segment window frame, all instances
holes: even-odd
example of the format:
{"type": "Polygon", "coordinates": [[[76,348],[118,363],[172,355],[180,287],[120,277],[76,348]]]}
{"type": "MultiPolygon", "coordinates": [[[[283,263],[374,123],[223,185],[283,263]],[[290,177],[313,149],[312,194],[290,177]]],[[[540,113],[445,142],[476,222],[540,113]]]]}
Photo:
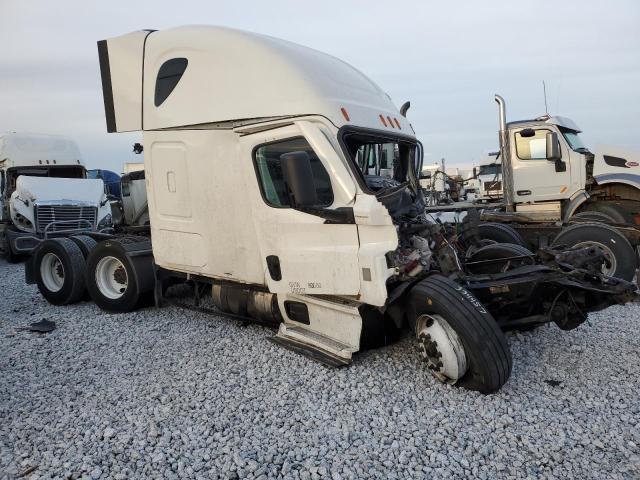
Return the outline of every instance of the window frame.
{"type": "MultiPolygon", "coordinates": [[[[524,127],[514,133],[514,141],[516,156],[519,160],[526,161],[539,161],[543,160],[548,161],[550,160],[546,158],[531,158],[527,159],[521,157],[518,151],[518,144],[516,135],[520,134],[524,129],[530,128],[535,131],[545,131],[553,133],[553,130],[547,127],[540,127],[536,128],[530,127],[524,127]]],[[[560,147],[561,159],[562,157],[562,153],[561,142],[560,147]]],[[[525,136],[521,138],[526,138],[525,136]]],[[[546,133],[545,136],[546,138],[546,133]]]]}
{"type": "MultiPolygon", "coordinates": [[[[364,127],[357,127],[349,125],[345,125],[339,128],[337,136],[340,147],[355,180],[363,193],[375,196],[376,192],[372,190],[367,186],[364,172],[362,172],[357,163],[357,155],[351,156],[349,148],[347,144],[346,137],[352,134],[358,135],[359,134],[372,137],[389,140],[387,143],[399,143],[403,142],[415,145],[416,149],[420,156],[420,170],[424,161],[424,152],[422,144],[415,136],[411,136],[403,133],[385,131],[364,127]]],[[[420,171],[411,173],[416,176],[415,180],[418,184],[420,171]]]]}
{"type": "Polygon", "coordinates": [[[335,195],[333,190],[333,186],[329,172],[321,158],[315,151],[307,139],[304,135],[294,135],[296,136],[287,137],[266,142],[261,143],[254,146],[251,153],[252,161],[261,196],[265,204],[271,208],[284,209],[296,209],[291,205],[275,205],[268,200],[264,190],[264,186],[257,161],[257,156],[256,156],[258,149],[267,146],[284,142],[301,139],[305,141],[314,153],[327,174],[329,181],[331,196],[331,201],[327,204],[314,206],[321,209],[332,207],[335,201],[335,195]]]}

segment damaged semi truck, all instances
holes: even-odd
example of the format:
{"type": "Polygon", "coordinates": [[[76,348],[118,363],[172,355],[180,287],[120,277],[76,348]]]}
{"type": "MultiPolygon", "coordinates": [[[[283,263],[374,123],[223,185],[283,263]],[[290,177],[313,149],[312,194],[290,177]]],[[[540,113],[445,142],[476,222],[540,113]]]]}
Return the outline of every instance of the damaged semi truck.
{"type": "Polygon", "coordinates": [[[512,360],[503,328],[552,322],[567,330],[584,322],[587,312],[635,299],[633,284],[600,275],[603,255],[591,248],[564,251],[548,249],[536,256],[524,248],[510,258],[492,254],[492,245],[483,245],[476,236],[477,220],[471,216],[455,230],[432,220],[425,212],[418,182],[423,152],[411,126],[381,89],[355,68],[327,54],[270,37],[219,27],[191,26],[159,31],[141,31],[98,42],[107,125],[109,132],[142,131],[151,238],[112,235],[85,253],[65,239],[42,243],[27,268],[27,281],[36,282],[43,295],[52,303],[65,304],[81,298],[85,285],[92,299],[103,309],[122,313],[135,308],[143,295],[153,292],[158,307],[163,304],[173,283],[186,281],[193,286],[197,299],[207,290],[217,310],[228,316],[277,325],[276,342],[333,366],[350,364],[353,354],[403,328],[415,334],[428,370],[441,381],[488,393],[498,390],[510,376],[512,360]],[[380,168],[366,164],[364,152],[374,149],[398,152],[380,168]],[[53,255],[63,267],[52,273],[44,260],[53,255]],[[60,287],[53,291],[43,279],[56,274],[60,287]]]}

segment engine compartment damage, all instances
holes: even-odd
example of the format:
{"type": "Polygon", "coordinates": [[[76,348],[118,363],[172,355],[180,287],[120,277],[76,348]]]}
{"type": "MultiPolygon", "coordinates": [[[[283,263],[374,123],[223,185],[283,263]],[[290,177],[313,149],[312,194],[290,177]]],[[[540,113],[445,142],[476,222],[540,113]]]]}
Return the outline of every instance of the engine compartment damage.
{"type": "MultiPolygon", "coordinates": [[[[387,255],[388,263],[396,269],[396,274],[388,281],[389,299],[384,311],[393,318],[399,327],[402,323],[402,308],[397,308],[410,286],[433,274],[444,274],[475,296],[493,316],[503,330],[508,330],[553,322],[565,331],[575,328],[585,321],[588,313],[606,308],[611,305],[637,301],[636,286],[629,282],[601,274],[608,261],[600,249],[592,247],[577,248],[545,247],[534,253],[519,245],[495,243],[480,239],[478,235],[479,215],[476,210],[469,210],[463,221],[453,224],[443,224],[425,211],[418,192],[411,192],[411,186],[397,183],[391,193],[383,192],[381,200],[388,208],[396,226],[399,240],[398,248],[387,255]]],[[[370,186],[384,184],[378,181],[367,181],[370,186]]],[[[386,189],[391,188],[386,181],[386,189]]]]}

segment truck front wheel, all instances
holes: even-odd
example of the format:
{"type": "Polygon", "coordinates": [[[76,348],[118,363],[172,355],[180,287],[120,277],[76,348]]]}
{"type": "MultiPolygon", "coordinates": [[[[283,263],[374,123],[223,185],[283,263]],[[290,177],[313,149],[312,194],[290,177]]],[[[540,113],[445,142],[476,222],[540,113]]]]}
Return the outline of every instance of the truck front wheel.
{"type": "Polygon", "coordinates": [[[40,244],[34,253],[34,259],[36,282],[39,290],[46,300],[55,305],[64,305],[74,303],[81,299],[85,290],[85,260],[80,248],[67,238],[58,238],[44,241],[40,244]]]}
{"type": "Polygon", "coordinates": [[[451,280],[440,275],[434,275],[423,280],[414,286],[409,295],[407,314],[410,325],[414,330],[418,339],[422,355],[430,372],[441,382],[453,384],[486,394],[495,392],[508,380],[511,371],[512,363],[510,351],[505,337],[492,316],[472,294],[451,280]]]}

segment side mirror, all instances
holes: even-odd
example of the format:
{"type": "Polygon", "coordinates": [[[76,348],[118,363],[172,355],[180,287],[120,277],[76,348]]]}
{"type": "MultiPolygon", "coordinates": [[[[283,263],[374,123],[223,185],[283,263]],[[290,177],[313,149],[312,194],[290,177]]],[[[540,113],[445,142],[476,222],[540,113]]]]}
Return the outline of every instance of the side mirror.
{"type": "Polygon", "coordinates": [[[475,167],[473,167],[472,174],[473,174],[473,178],[476,178],[477,176],[477,168],[475,167]]]}
{"type": "Polygon", "coordinates": [[[306,152],[302,151],[296,151],[283,154],[280,157],[281,165],[284,178],[289,190],[291,206],[294,208],[303,207],[312,207],[318,205],[318,200],[316,192],[310,158],[306,152]]]}
{"type": "Polygon", "coordinates": [[[560,146],[557,133],[553,132],[548,132],[546,135],[546,156],[547,160],[552,161],[556,161],[561,159],[560,146]]]}

